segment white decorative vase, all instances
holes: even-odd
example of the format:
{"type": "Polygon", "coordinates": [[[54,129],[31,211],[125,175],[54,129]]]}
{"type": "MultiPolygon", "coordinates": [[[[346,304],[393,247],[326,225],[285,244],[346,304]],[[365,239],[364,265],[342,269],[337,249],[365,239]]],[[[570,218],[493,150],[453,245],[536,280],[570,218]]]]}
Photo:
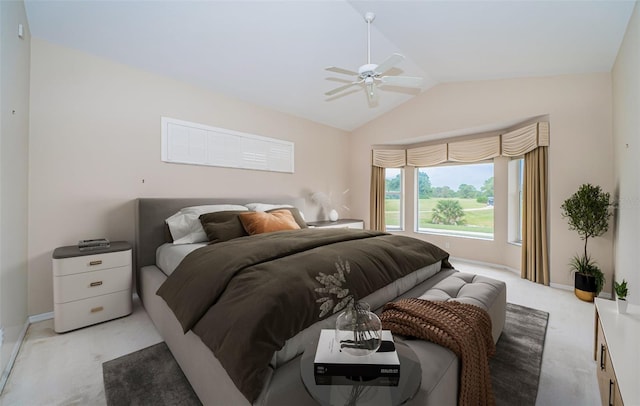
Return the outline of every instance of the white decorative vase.
{"type": "Polygon", "coordinates": [[[617,309],[619,314],[626,314],[627,312],[627,301],[625,300],[617,299],[617,309]]]}
{"type": "Polygon", "coordinates": [[[338,220],[339,219],[339,215],[337,211],[334,209],[332,209],[329,214],[329,217],[330,221],[334,222],[338,220]]]}

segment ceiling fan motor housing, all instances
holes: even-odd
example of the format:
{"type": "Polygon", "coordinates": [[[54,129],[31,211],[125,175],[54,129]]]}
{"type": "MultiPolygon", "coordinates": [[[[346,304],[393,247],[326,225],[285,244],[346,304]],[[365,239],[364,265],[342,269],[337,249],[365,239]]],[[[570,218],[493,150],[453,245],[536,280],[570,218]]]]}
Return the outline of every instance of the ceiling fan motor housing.
{"type": "Polygon", "coordinates": [[[373,77],[377,75],[376,70],[378,66],[377,64],[365,64],[360,67],[358,71],[360,78],[364,79],[369,77],[373,77]]]}

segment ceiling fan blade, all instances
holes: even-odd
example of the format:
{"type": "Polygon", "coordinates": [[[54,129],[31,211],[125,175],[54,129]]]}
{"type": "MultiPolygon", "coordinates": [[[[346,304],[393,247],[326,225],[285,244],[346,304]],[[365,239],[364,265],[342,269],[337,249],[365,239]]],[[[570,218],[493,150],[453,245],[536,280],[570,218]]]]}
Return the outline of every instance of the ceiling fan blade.
{"type": "Polygon", "coordinates": [[[359,83],[360,82],[353,82],[333,89],[325,93],[326,96],[331,96],[349,88],[350,87],[359,83]]]}
{"type": "Polygon", "coordinates": [[[383,84],[387,84],[392,85],[404,87],[421,87],[424,81],[423,78],[417,77],[395,76],[384,76],[379,79],[383,84]]]}
{"type": "Polygon", "coordinates": [[[387,71],[396,65],[404,60],[406,58],[402,55],[397,53],[395,53],[390,56],[378,66],[375,70],[376,73],[381,74],[387,71]]]}
{"type": "Polygon", "coordinates": [[[359,75],[358,72],[353,71],[346,69],[341,68],[332,66],[325,68],[325,70],[330,71],[336,73],[344,74],[348,75],[357,76],[359,75]]]}

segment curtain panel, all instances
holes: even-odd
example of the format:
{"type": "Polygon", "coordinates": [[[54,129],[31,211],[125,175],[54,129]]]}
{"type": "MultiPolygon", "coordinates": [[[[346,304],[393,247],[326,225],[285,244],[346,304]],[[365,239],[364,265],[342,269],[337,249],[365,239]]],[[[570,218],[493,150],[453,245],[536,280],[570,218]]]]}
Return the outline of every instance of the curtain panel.
{"type": "Polygon", "coordinates": [[[550,282],[547,231],[547,147],[539,147],[525,154],[524,162],[523,206],[522,225],[522,246],[521,277],[548,286],[550,282]]]}
{"type": "Polygon", "coordinates": [[[372,166],[370,196],[370,230],[385,231],[386,226],[385,223],[385,168],[377,166],[372,166]]]}

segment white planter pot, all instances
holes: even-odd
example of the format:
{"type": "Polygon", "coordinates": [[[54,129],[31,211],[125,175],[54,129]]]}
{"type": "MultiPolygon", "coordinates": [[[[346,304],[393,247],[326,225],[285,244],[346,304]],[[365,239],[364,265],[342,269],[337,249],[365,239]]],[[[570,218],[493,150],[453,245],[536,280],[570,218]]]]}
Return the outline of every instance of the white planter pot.
{"type": "Polygon", "coordinates": [[[618,313],[621,314],[626,314],[627,312],[627,302],[628,301],[624,300],[617,299],[617,305],[618,313]]]}

